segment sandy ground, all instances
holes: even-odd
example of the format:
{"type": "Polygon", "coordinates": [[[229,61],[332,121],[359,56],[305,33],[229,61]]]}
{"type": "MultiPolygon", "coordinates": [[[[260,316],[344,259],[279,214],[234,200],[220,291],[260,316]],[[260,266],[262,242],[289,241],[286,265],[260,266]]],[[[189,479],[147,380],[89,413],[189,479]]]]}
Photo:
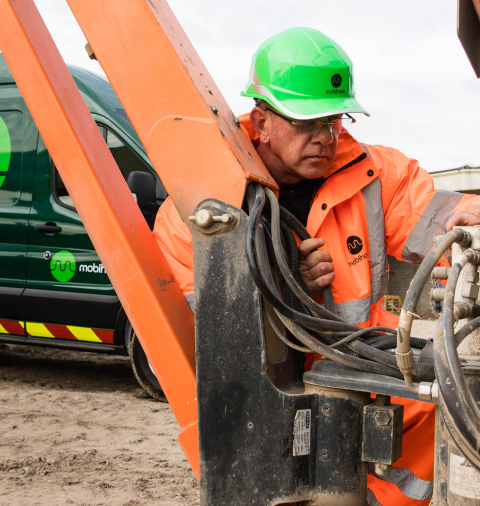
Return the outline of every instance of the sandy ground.
{"type": "MultiPolygon", "coordinates": [[[[179,427],[168,405],[144,397],[143,391],[136,382],[127,358],[20,346],[0,345],[0,506],[55,506],[63,505],[94,506],[165,506],[186,504],[191,505],[199,504],[199,488],[180,447],[177,438],[179,427]]],[[[432,336],[435,321],[414,321],[413,335],[426,338],[432,336]]]]}
{"type": "Polygon", "coordinates": [[[11,506],[103,505],[132,506],[199,504],[199,488],[177,440],[179,427],[168,405],[145,398],[133,375],[128,358],[20,346],[0,345],[0,505],[11,506]]]}

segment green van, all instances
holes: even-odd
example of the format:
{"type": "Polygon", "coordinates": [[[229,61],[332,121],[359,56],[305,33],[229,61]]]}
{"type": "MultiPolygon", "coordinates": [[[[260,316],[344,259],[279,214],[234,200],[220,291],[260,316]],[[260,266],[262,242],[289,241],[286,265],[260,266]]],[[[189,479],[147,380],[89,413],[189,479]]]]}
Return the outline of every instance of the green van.
{"type": "MultiPolygon", "coordinates": [[[[130,355],[134,372],[142,387],[158,400],[165,400],[163,393],[101,262],[80,219],[2,55],[0,53],[0,343],[34,345],[118,355],[130,355]]],[[[167,197],[167,193],[153,167],[120,102],[106,79],[80,68],[69,66],[70,72],[151,229],[157,209],[167,197]]]]}

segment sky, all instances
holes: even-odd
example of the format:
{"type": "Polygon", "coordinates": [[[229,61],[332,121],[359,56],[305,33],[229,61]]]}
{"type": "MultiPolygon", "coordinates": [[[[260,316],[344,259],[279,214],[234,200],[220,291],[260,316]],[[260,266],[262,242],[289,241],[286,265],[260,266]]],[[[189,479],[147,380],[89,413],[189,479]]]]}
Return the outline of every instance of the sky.
{"type": "MultiPolygon", "coordinates": [[[[354,62],[356,97],[372,117],[359,116],[351,132],[357,139],[368,144],[379,144],[397,148],[408,156],[419,160],[422,167],[430,171],[470,165],[480,166],[480,80],[476,78],[456,34],[456,0],[450,0],[329,0],[263,0],[235,2],[220,0],[170,0],[169,4],[235,114],[239,115],[251,110],[253,100],[239,95],[246,82],[252,56],[259,45],[270,36],[290,27],[303,26],[320,30],[340,44],[354,62]]],[[[66,62],[104,74],[97,62],[89,60],[84,49],[86,41],[65,0],[34,0],[66,62]]]]}

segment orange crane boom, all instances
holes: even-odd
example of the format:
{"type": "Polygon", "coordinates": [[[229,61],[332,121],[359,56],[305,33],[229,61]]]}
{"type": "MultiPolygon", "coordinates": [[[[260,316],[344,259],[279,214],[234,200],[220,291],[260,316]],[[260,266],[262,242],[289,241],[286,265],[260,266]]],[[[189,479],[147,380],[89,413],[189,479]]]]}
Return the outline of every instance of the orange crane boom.
{"type": "MultiPolygon", "coordinates": [[[[171,271],[133,199],[38,11],[33,0],[0,0],[0,48],[106,270],[182,429],[179,440],[190,464],[198,478],[198,443],[193,316],[171,271]]],[[[197,204],[206,198],[216,198],[239,207],[242,203],[248,181],[256,181],[276,189],[277,185],[267,171],[166,2],[159,0],[100,0],[94,3],[68,0],[69,5],[124,107],[152,162],[185,222],[197,204]]]]}

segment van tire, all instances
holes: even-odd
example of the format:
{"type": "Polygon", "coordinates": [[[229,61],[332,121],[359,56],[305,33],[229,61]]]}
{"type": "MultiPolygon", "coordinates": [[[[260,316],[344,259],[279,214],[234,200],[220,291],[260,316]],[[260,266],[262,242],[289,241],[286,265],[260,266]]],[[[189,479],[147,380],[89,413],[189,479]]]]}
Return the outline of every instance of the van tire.
{"type": "Polygon", "coordinates": [[[138,382],[143,389],[152,397],[158,401],[167,403],[168,402],[158,381],[151,368],[145,353],[134,331],[132,334],[130,345],[130,357],[133,371],[138,382]]]}

